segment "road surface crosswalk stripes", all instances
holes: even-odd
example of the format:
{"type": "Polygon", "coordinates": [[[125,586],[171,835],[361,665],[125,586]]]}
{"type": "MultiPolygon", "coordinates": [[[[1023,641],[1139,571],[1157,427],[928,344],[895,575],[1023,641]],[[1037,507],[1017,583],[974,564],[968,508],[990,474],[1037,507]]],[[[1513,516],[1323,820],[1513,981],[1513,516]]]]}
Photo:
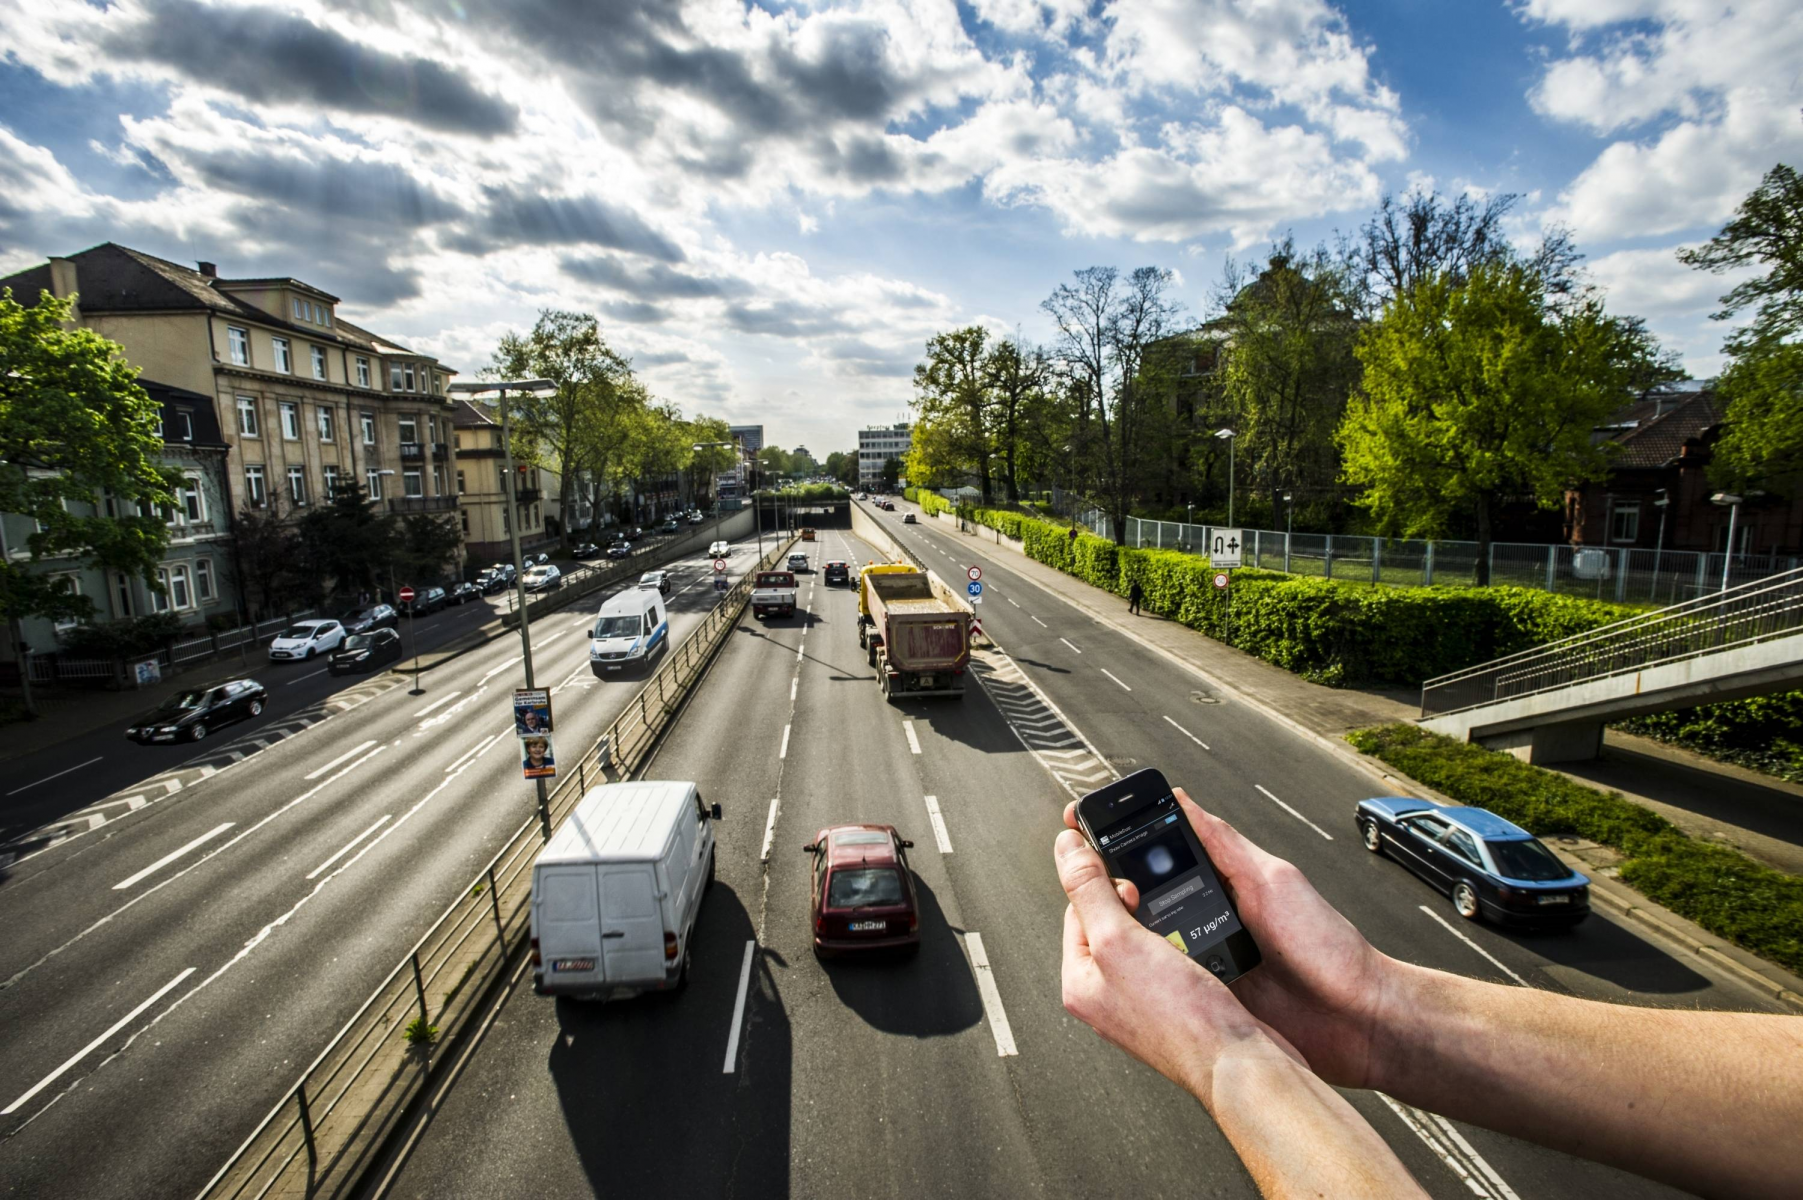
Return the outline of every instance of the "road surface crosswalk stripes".
{"type": "Polygon", "coordinates": [[[1114,778],[1118,775],[1007,654],[993,647],[973,650],[971,660],[972,673],[1020,741],[1075,799],[1114,778]]]}

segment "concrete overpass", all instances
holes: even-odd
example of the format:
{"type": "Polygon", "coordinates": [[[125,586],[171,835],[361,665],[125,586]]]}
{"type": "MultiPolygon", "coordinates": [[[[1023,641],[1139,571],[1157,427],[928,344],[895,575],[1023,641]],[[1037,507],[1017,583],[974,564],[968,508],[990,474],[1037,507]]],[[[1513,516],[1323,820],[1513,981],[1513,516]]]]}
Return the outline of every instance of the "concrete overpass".
{"type": "Polygon", "coordinates": [[[1423,687],[1421,724],[1433,732],[1502,749],[1535,763],[1594,758],[1600,751],[1604,724],[1646,713],[1734,699],[1803,686],[1803,568],[1635,617],[1428,681],[1423,687]]]}

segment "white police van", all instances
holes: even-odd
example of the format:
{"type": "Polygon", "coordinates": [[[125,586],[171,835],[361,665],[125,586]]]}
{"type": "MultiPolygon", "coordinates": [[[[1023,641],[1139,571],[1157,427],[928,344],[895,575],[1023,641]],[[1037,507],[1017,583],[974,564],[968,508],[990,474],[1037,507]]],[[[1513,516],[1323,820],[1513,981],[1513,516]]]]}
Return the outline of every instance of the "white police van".
{"type": "Polygon", "coordinates": [[[602,605],[591,633],[590,662],[593,674],[598,677],[648,669],[652,659],[668,648],[670,633],[667,609],[659,592],[654,589],[629,588],[607,599],[602,605]]]}

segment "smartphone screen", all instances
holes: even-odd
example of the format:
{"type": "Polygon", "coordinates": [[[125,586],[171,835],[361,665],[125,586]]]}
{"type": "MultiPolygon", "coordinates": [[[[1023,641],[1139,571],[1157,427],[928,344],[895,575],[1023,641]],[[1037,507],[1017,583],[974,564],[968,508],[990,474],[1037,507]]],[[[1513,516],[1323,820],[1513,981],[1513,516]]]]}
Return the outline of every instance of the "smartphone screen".
{"type": "Polygon", "coordinates": [[[1083,798],[1078,813],[1113,877],[1130,879],[1140,891],[1139,921],[1226,981],[1231,980],[1258,962],[1258,951],[1221,884],[1213,866],[1163,777],[1157,771],[1142,771],[1083,798]]]}

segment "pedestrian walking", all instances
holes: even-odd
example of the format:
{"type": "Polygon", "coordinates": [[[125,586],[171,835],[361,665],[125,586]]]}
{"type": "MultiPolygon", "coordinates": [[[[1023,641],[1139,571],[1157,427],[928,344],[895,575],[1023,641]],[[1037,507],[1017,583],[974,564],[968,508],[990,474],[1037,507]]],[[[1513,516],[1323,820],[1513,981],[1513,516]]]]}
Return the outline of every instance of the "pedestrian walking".
{"type": "Polygon", "coordinates": [[[1139,615],[1140,607],[1143,596],[1143,587],[1137,579],[1130,584],[1128,596],[1129,600],[1129,615],[1139,615]]]}

